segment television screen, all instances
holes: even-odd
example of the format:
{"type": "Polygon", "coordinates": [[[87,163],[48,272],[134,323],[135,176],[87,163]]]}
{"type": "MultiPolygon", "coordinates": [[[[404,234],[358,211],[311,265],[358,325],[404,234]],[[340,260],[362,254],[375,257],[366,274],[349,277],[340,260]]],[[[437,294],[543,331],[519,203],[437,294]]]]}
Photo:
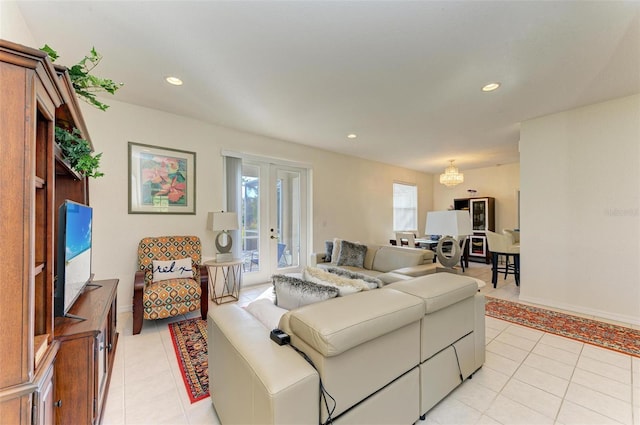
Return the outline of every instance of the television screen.
{"type": "Polygon", "coordinates": [[[65,315],[81,293],[91,278],[92,215],[91,207],[67,200],[61,207],[59,214],[59,226],[58,231],[59,241],[57,274],[58,278],[56,283],[55,304],[56,315],[65,315]]]}

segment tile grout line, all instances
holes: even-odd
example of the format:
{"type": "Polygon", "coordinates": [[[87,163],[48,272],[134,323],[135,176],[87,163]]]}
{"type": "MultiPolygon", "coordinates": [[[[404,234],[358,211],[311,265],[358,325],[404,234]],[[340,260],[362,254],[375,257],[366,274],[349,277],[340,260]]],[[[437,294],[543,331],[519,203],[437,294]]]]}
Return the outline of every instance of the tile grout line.
{"type": "Polygon", "coordinates": [[[572,371],[571,375],[568,380],[568,384],[565,389],[563,396],[562,396],[560,405],[556,414],[556,417],[554,418],[554,422],[558,422],[558,418],[562,409],[562,408],[565,403],[567,394],[571,385],[573,381],[573,377],[577,368],[578,363],[584,349],[584,344],[580,347],[580,351],[578,354],[578,359],[577,359],[572,371]]]}

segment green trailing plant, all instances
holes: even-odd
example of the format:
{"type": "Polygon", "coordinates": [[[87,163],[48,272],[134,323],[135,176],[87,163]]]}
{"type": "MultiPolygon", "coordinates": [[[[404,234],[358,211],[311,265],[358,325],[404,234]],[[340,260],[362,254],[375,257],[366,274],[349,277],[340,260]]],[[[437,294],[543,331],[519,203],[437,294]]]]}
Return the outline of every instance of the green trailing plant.
{"type": "MultiPolygon", "coordinates": [[[[88,103],[101,110],[105,111],[109,106],[99,101],[96,97],[96,93],[106,92],[113,95],[124,83],[115,83],[113,80],[99,77],[91,74],[94,68],[100,63],[102,56],[92,47],[91,52],[75,65],[68,69],[70,78],[74,89],[77,95],[88,103]]],[[[40,49],[48,54],[53,63],[59,56],[57,52],[46,44],[40,49]]]]}
{"type": "Polygon", "coordinates": [[[68,160],[72,168],[87,177],[91,177],[96,178],[105,175],[98,171],[100,160],[102,153],[97,154],[93,154],[89,142],[81,137],[80,132],[75,128],[71,131],[65,129],[60,127],[55,127],[55,138],[62,151],[64,158],[68,160]]]}

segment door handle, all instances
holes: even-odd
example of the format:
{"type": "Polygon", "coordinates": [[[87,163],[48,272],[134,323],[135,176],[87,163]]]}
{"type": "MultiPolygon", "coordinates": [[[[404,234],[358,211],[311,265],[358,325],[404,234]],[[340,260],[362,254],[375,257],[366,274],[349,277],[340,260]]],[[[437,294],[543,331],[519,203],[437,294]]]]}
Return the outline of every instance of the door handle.
{"type": "Polygon", "coordinates": [[[272,236],[271,234],[270,239],[277,239],[277,237],[273,235],[272,236]]]}

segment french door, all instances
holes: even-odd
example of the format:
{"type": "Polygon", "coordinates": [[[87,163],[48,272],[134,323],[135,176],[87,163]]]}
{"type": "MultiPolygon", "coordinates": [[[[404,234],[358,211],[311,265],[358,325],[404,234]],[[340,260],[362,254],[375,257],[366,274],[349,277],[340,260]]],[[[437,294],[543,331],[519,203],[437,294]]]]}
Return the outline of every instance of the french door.
{"type": "Polygon", "coordinates": [[[242,169],[242,207],[241,222],[243,266],[245,284],[263,283],[270,280],[272,274],[298,271],[306,264],[307,252],[307,169],[256,161],[243,160],[242,169]]]}

